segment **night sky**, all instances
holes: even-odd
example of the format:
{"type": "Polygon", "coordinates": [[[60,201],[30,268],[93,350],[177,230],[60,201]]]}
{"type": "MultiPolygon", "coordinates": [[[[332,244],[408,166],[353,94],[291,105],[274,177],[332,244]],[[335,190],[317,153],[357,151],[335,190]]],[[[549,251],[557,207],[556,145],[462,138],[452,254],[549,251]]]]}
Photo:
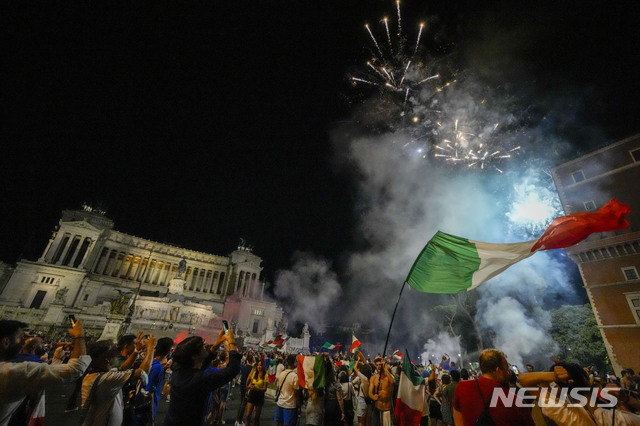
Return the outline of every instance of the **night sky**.
{"type": "MultiPolygon", "coordinates": [[[[22,257],[37,260],[63,209],[78,208],[85,201],[102,206],[121,232],[219,255],[229,254],[242,236],[264,260],[266,280],[272,281],[275,270],[288,268],[294,250],[310,251],[336,260],[355,241],[356,187],[348,168],[340,167],[329,133],[340,122],[348,119],[361,94],[349,84],[347,74],[365,63],[370,42],[362,24],[376,24],[382,16],[395,17],[395,1],[235,1],[115,3],[65,2],[56,4],[15,2],[2,14],[3,64],[2,94],[1,233],[0,259],[11,263],[22,257]]],[[[402,4],[404,26],[411,33],[419,22],[426,21],[425,45],[437,55],[455,54],[461,68],[473,69],[507,92],[520,93],[524,87],[537,111],[561,111],[553,130],[577,148],[575,154],[638,132],[637,103],[640,93],[635,64],[638,52],[637,11],[607,2],[548,1],[458,2],[405,0],[402,4]],[[563,93],[563,103],[549,102],[550,96],[563,93]]]]}

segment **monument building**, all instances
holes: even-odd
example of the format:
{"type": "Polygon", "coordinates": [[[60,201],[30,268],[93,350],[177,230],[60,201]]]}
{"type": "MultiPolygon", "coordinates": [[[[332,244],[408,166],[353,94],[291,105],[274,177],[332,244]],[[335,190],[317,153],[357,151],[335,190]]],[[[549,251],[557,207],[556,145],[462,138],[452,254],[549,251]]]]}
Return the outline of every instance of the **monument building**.
{"type": "Polygon", "coordinates": [[[157,242],[116,231],[112,220],[101,211],[84,204],[81,210],[63,210],[59,224],[39,258],[35,261],[22,259],[13,268],[2,264],[3,279],[0,283],[0,318],[19,319],[42,331],[61,331],[67,328],[70,315],[82,320],[89,334],[95,337],[112,338],[125,332],[132,333],[142,330],[161,336],[174,336],[178,333],[195,333],[212,336],[221,328],[221,319],[227,319],[239,337],[251,342],[268,339],[283,318],[283,310],[265,295],[265,285],[260,278],[262,260],[243,242],[228,256],[215,255],[157,242]]]}

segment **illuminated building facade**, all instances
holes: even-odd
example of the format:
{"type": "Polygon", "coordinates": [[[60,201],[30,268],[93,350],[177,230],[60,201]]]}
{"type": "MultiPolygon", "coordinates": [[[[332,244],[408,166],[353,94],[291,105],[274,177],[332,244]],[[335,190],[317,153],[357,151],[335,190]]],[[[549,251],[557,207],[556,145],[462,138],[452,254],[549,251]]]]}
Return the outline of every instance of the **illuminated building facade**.
{"type": "Polygon", "coordinates": [[[614,198],[630,206],[629,227],[620,231],[594,234],[584,241],[566,250],[568,255],[578,264],[582,279],[610,358],[617,375],[624,368],[640,369],[640,353],[638,346],[640,337],[640,133],[599,149],[554,168],[552,173],[565,213],[570,214],[583,211],[595,211],[614,198]]]}
{"type": "Polygon", "coordinates": [[[264,283],[260,281],[262,259],[251,252],[243,243],[228,256],[219,256],[148,240],[114,230],[114,223],[103,212],[86,205],[80,210],[64,210],[57,229],[37,261],[21,260],[13,269],[5,265],[3,270],[8,278],[0,283],[0,317],[19,319],[29,323],[32,328],[53,330],[67,327],[69,314],[81,319],[93,336],[113,337],[121,324],[130,322],[129,332],[144,330],[162,336],[172,336],[181,331],[211,334],[220,329],[222,319],[228,319],[240,336],[250,340],[261,339],[266,332],[282,321],[283,310],[264,296],[264,283]],[[105,335],[109,323],[115,327],[105,335]]]}

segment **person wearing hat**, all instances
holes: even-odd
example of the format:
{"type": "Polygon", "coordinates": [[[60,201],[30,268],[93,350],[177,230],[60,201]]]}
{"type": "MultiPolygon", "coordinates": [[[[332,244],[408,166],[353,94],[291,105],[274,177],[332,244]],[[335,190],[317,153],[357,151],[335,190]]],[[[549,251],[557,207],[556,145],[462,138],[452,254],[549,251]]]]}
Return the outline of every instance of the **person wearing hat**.
{"type": "Polygon", "coordinates": [[[188,337],[177,345],[172,356],[173,361],[171,383],[170,406],[165,418],[165,426],[192,425],[200,425],[204,424],[205,409],[209,393],[229,382],[239,373],[241,356],[236,347],[232,329],[222,329],[219,333],[216,342],[210,347],[205,346],[204,340],[199,336],[188,337]],[[229,352],[229,361],[226,367],[217,370],[209,366],[210,362],[217,356],[216,350],[222,343],[229,352]]]}

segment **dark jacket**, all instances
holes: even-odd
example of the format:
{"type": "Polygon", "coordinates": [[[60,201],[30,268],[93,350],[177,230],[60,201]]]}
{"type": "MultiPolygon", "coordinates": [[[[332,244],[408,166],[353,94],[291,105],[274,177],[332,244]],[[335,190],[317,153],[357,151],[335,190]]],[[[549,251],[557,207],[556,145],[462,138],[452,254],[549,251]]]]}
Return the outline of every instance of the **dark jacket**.
{"type": "Polygon", "coordinates": [[[229,351],[229,364],[223,369],[208,368],[203,370],[193,369],[178,369],[172,372],[171,383],[170,405],[165,421],[165,426],[182,425],[203,425],[208,394],[213,390],[231,381],[239,372],[241,356],[237,351],[229,351]]]}

